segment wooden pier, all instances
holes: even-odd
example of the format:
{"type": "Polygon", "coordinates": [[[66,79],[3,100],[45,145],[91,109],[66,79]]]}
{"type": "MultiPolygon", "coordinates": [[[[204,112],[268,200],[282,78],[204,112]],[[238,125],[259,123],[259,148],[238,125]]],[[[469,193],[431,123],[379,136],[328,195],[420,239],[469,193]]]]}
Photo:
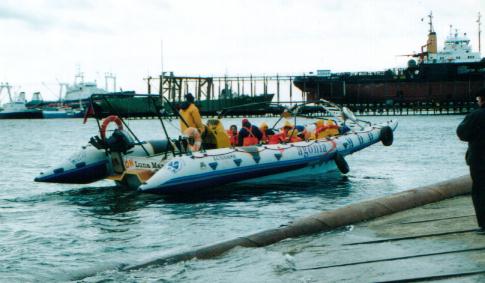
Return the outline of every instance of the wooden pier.
{"type": "MultiPolygon", "coordinates": [[[[308,93],[297,88],[293,83],[294,78],[299,75],[261,75],[221,76],[176,76],[171,72],[159,76],[146,78],[148,94],[158,94],[166,98],[174,104],[183,101],[184,94],[191,92],[197,101],[212,105],[205,111],[201,111],[204,116],[216,116],[221,108],[229,108],[237,105],[237,99],[243,97],[254,99],[261,95],[274,94],[271,105],[267,104],[260,108],[256,107],[233,112],[228,116],[253,116],[278,115],[281,110],[296,103],[307,102],[308,93]]],[[[346,106],[359,115],[380,116],[434,115],[462,115],[468,113],[477,107],[475,101],[466,96],[462,101],[443,101],[437,102],[432,100],[415,102],[398,102],[390,100],[383,102],[364,102],[341,103],[342,106],[346,106]]]]}

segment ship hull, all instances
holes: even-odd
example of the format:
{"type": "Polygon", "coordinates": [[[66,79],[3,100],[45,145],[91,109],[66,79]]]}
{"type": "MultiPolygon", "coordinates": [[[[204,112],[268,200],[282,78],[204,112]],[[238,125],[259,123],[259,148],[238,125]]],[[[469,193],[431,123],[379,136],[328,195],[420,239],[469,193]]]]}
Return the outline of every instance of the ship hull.
{"type": "Polygon", "coordinates": [[[42,113],[42,111],[38,110],[40,111],[32,111],[12,112],[0,112],[0,119],[39,119],[43,118],[42,113]]]}
{"type": "Polygon", "coordinates": [[[340,82],[331,82],[316,79],[308,81],[304,84],[295,81],[295,86],[303,90],[307,93],[307,100],[316,100],[322,98],[334,101],[337,103],[382,103],[391,101],[396,102],[416,102],[433,101],[437,102],[454,101],[470,101],[474,99],[474,95],[480,88],[485,87],[485,80],[477,81],[452,81],[424,82],[352,82],[348,83],[340,82]]]}
{"type": "MultiPolygon", "coordinates": [[[[149,96],[135,96],[135,92],[126,92],[124,93],[116,93],[116,96],[110,97],[109,102],[105,100],[96,100],[95,104],[100,104],[102,109],[111,109],[107,111],[98,110],[95,106],[95,114],[100,117],[105,117],[111,114],[115,114],[121,117],[153,117],[164,111],[166,113],[172,113],[177,108],[178,102],[172,102],[171,105],[162,102],[157,95],[149,96]]],[[[254,96],[236,96],[232,98],[228,98],[196,101],[195,103],[198,107],[201,115],[215,115],[222,110],[230,108],[233,115],[243,114],[264,113],[268,108],[274,94],[263,94],[254,96]]]]}
{"type": "Polygon", "coordinates": [[[474,100],[474,95],[480,88],[485,87],[485,60],[476,63],[436,64],[423,64],[413,69],[409,68],[396,73],[390,70],[383,72],[340,73],[327,76],[300,76],[294,78],[294,85],[305,92],[307,100],[314,100],[322,98],[331,100],[337,103],[368,103],[399,102],[403,103],[424,102],[464,102],[474,100]]]}

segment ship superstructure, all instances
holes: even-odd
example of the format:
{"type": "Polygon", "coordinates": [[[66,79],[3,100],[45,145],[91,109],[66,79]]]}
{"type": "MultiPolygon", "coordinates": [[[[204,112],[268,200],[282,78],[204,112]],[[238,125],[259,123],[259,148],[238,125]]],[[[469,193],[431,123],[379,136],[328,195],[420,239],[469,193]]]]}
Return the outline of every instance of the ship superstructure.
{"type": "Polygon", "coordinates": [[[380,72],[355,72],[333,73],[328,70],[321,70],[314,74],[295,77],[294,84],[306,94],[308,101],[321,98],[330,99],[342,103],[378,103],[440,101],[471,101],[475,92],[480,88],[485,86],[485,61],[478,52],[473,52],[469,39],[466,34],[459,34],[457,30],[451,31],[445,41],[443,49],[438,52],[437,37],[432,23],[433,15],[429,13],[429,27],[428,40],[421,48],[421,53],[406,55],[412,58],[408,61],[407,68],[398,68],[390,69],[380,72]]]}

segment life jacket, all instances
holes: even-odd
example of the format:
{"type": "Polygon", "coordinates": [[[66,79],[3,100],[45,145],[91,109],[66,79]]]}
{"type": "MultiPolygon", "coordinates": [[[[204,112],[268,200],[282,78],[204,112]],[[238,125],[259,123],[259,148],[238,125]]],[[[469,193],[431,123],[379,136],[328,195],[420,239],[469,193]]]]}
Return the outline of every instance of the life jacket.
{"type": "Polygon", "coordinates": [[[303,141],[302,140],[297,134],[298,134],[298,130],[295,128],[285,129],[283,128],[281,132],[281,133],[285,135],[283,137],[285,142],[289,142],[291,143],[299,141],[303,141]]]}
{"type": "Polygon", "coordinates": [[[285,141],[286,139],[286,134],[284,132],[280,132],[270,136],[268,142],[268,144],[278,144],[285,141]]]}
{"type": "Polygon", "coordinates": [[[243,127],[248,131],[249,135],[243,139],[243,146],[247,146],[256,145],[259,143],[259,140],[255,137],[250,128],[243,127]]]}
{"type": "Polygon", "coordinates": [[[199,110],[198,109],[195,105],[196,104],[190,103],[191,104],[184,103],[181,108],[179,112],[179,113],[183,119],[188,125],[186,125],[180,118],[180,128],[182,133],[189,127],[193,127],[198,129],[199,133],[203,134],[205,131],[205,127],[202,121],[199,110]]]}
{"type": "Polygon", "coordinates": [[[335,136],[339,134],[339,127],[334,121],[330,120],[329,120],[328,124],[328,128],[327,132],[329,136],[335,136]]]}
{"type": "Polygon", "coordinates": [[[292,134],[293,132],[293,130],[290,130],[289,133],[293,135],[286,138],[287,142],[293,143],[294,142],[302,141],[302,139],[295,133],[297,133],[296,129],[294,134],[292,134]]]}
{"type": "Polygon", "coordinates": [[[262,134],[261,143],[266,144],[269,142],[269,136],[267,135],[266,130],[261,130],[262,134]]]}
{"type": "Polygon", "coordinates": [[[228,129],[230,130],[227,130],[227,134],[230,140],[231,147],[232,146],[237,146],[238,142],[238,133],[234,134],[232,130],[228,129]]]}
{"type": "Polygon", "coordinates": [[[324,125],[317,127],[315,131],[315,137],[316,139],[320,139],[328,137],[328,133],[327,132],[328,126],[324,125]]]}

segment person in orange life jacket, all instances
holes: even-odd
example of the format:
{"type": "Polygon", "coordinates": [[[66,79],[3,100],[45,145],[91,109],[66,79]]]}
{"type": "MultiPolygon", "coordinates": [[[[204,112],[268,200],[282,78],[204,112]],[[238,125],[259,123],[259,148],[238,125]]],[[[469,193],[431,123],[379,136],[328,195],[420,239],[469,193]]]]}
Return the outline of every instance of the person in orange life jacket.
{"type": "Polygon", "coordinates": [[[194,103],[194,96],[190,93],[188,93],[184,96],[186,100],[182,104],[181,102],[179,113],[184,120],[180,119],[180,128],[182,133],[189,127],[196,128],[200,134],[203,134],[205,130],[205,127],[203,123],[198,109],[194,103]]]}
{"type": "Polygon", "coordinates": [[[273,130],[269,128],[266,122],[262,122],[259,127],[259,128],[261,131],[262,135],[261,142],[265,144],[269,142],[270,138],[275,134],[273,130]]]}
{"type": "Polygon", "coordinates": [[[296,127],[288,121],[285,121],[285,123],[282,129],[283,137],[286,142],[292,142],[301,141],[301,138],[298,137],[299,131],[297,125],[296,127]]]}
{"type": "Polygon", "coordinates": [[[227,133],[229,137],[231,146],[237,146],[238,144],[238,133],[237,126],[232,124],[227,132],[227,133]]]}
{"type": "Polygon", "coordinates": [[[279,133],[272,135],[269,140],[269,144],[276,144],[284,142],[294,142],[298,140],[294,139],[297,137],[289,137],[290,135],[295,136],[297,136],[294,134],[298,134],[298,130],[295,129],[293,132],[294,127],[293,126],[289,121],[285,121],[285,122],[279,133]]]}
{"type": "Polygon", "coordinates": [[[256,144],[261,140],[262,136],[262,134],[258,127],[251,125],[251,123],[247,120],[249,119],[243,119],[242,122],[242,127],[239,132],[238,139],[238,145],[241,146],[255,145],[256,144]]]}

